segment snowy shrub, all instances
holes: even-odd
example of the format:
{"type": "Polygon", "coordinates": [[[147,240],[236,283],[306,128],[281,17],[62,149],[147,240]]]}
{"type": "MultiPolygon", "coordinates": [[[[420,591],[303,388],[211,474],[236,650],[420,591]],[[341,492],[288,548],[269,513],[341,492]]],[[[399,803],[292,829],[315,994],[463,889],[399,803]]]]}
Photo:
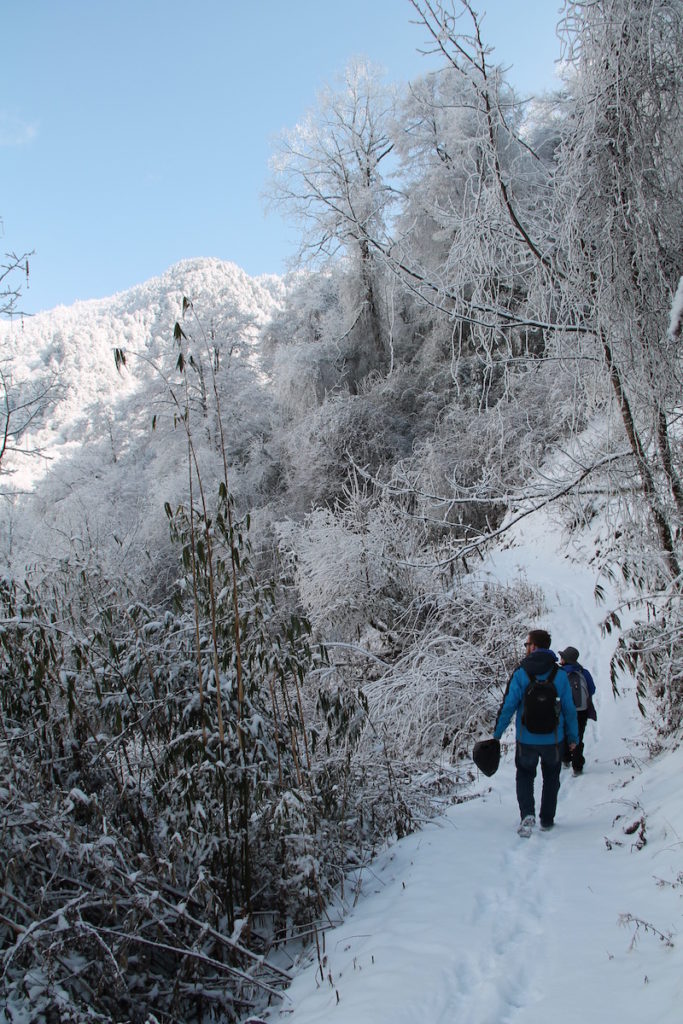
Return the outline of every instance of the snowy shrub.
{"type": "Polygon", "coordinates": [[[397,528],[396,514],[391,504],[375,497],[355,481],[346,487],[343,499],[333,509],[318,509],[310,513],[301,525],[279,524],[281,543],[290,550],[298,593],[308,616],[320,634],[328,640],[353,640],[363,633],[368,625],[393,622],[401,614],[410,586],[409,575],[401,565],[407,554],[406,537],[397,528]]]}
{"type": "Polygon", "coordinates": [[[178,582],[175,612],[130,602],[103,577],[82,575],[45,589],[41,600],[29,587],[3,583],[0,639],[1,763],[7,782],[0,829],[3,840],[0,944],[7,994],[15,1010],[37,1019],[59,1012],[73,1018],[145,1020],[152,1011],[161,1019],[233,1019],[280,975],[262,965],[258,953],[271,938],[317,916],[331,858],[315,840],[317,815],[302,687],[316,655],[304,620],[288,618],[275,588],[252,578],[244,523],[228,524],[225,504],[218,504],[212,563],[207,531],[196,533],[193,554],[189,523],[182,510],[170,515],[187,566],[178,582]],[[233,937],[242,918],[251,920],[247,947],[233,937]],[[32,762],[41,768],[38,795],[32,762]],[[267,929],[254,925],[264,913],[267,929]],[[239,569],[233,588],[230,567],[239,569]]]}
{"type": "Polygon", "coordinates": [[[524,584],[479,586],[473,578],[464,575],[430,610],[423,625],[395,662],[384,672],[370,669],[370,676],[363,688],[368,704],[368,717],[374,728],[366,731],[364,741],[371,744],[375,730],[386,737],[395,755],[427,765],[460,760],[469,756],[473,741],[491,730],[502,692],[514,666],[514,654],[520,638],[543,609],[541,597],[524,584]]]}
{"type": "Polygon", "coordinates": [[[668,595],[654,593],[643,594],[638,580],[632,580],[636,594],[625,605],[625,609],[612,610],[603,621],[603,632],[612,633],[621,627],[621,617],[626,609],[637,617],[634,624],[622,630],[611,660],[610,669],[613,692],[619,694],[619,674],[627,672],[635,678],[638,703],[641,713],[652,718],[661,736],[673,735],[680,739],[683,708],[683,648],[680,643],[683,632],[683,602],[680,591],[676,588],[668,595]]]}
{"type": "MultiPolygon", "coordinates": [[[[429,535],[445,546],[452,540],[466,543],[496,526],[507,509],[513,491],[523,497],[536,470],[542,465],[549,448],[562,437],[565,424],[553,405],[541,394],[548,385],[549,371],[539,366],[537,373],[526,374],[527,385],[515,384],[516,391],[524,397],[523,401],[502,399],[489,409],[474,411],[454,402],[441,416],[433,434],[417,444],[413,455],[396,465],[390,490],[411,498],[413,516],[421,517],[429,535]]],[[[534,481],[533,491],[540,486],[534,481]]]]}
{"type": "Polygon", "coordinates": [[[370,472],[377,472],[405,453],[410,434],[409,419],[396,412],[390,415],[368,394],[356,395],[338,394],[328,400],[305,419],[294,424],[284,434],[282,449],[283,471],[287,489],[287,498],[293,509],[300,514],[320,505],[330,506],[342,496],[349,470],[354,464],[370,472]]]}

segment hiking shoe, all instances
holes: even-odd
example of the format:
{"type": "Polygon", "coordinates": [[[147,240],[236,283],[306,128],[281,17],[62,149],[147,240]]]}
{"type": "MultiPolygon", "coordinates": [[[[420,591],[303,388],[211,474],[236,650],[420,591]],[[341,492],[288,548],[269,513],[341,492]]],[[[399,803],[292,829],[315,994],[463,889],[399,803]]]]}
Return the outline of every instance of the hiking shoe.
{"type": "Polygon", "coordinates": [[[554,822],[545,822],[541,821],[540,826],[541,831],[547,831],[551,830],[554,826],[554,822]]]}
{"type": "Polygon", "coordinates": [[[583,771],[583,769],[578,769],[574,768],[573,771],[573,777],[577,777],[581,775],[583,771]]]}
{"type": "Polygon", "coordinates": [[[532,815],[527,815],[522,820],[517,830],[520,837],[527,838],[531,836],[535,823],[535,817],[532,815]]]}

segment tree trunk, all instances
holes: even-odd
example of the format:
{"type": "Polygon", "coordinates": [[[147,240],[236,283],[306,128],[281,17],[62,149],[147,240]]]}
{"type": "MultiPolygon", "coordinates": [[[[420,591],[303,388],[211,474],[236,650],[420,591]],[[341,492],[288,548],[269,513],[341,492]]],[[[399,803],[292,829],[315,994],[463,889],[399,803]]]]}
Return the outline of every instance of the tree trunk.
{"type": "Polygon", "coordinates": [[[382,338],[381,319],[375,294],[372,273],[372,261],[368,241],[364,238],[360,243],[362,281],[364,289],[364,301],[366,306],[368,321],[374,349],[380,360],[384,354],[384,347],[382,338]]]}
{"type": "Polygon", "coordinates": [[[606,364],[614,391],[616,395],[627,436],[632,450],[662,548],[665,554],[670,573],[674,579],[680,576],[681,572],[674,546],[673,531],[658,498],[655,484],[623,384],[619,370],[615,363],[610,345],[601,331],[600,337],[606,364]]]}

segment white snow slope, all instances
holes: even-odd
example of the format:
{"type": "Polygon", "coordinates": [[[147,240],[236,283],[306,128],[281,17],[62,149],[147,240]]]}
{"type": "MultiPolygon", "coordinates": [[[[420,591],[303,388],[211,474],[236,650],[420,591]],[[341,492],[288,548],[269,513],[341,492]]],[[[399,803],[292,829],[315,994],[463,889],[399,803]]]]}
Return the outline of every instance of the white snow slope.
{"type": "Polygon", "coordinates": [[[359,879],[361,895],[343,924],[324,936],[324,971],[310,949],[282,1004],[269,1009],[262,1019],[297,1024],[461,1024],[567,1024],[578,1021],[584,1024],[680,1024],[683,1020],[683,749],[671,749],[650,760],[645,742],[650,729],[637,710],[632,684],[625,680],[620,700],[612,697],[607,666],[615,638],[602,639],[598,625],[604,612],[594,604],[594,572],[555,549],[556,534],[544,519],[534,527],[525,522],[524,537],[489,560],[485,572],[503,579],[523,574],[545,590],[549,611],[541,625],[551,629],[554,650],[573,644],[596,679],[598,722],[587,724],[585,775],[576,778],[564,768],[555,830],[519,839],[514,774],[514,724],[504,734],[505,754],[498,773],[490,780],[480,777],[479,797],[453,807],[441,818],[386,850],[359,879]]]}

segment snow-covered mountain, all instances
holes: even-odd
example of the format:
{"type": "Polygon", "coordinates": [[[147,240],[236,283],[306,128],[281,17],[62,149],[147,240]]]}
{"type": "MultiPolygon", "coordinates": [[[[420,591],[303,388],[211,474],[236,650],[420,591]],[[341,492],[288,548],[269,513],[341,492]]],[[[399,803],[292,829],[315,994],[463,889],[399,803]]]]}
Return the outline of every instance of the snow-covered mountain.
{"type": "Polygon", "coordinates": [[[257,339],[261,328],[284,303],[287,282],[273,275],[252,279],[235,264],[214,259],[194,259],[175,264],[164,275],[106,299],[82,302],[0,325],[0,346],[5,374],[17,387],[18,396],[28,388],[47,388],[49,397],[21,439],[21,452],[5,454],[1,492],[8,498],[9,513],[4,522],[3,548],[14,567],[61,557],[88,531],[91,536],[84,549],[97,549],[102,563],[113,539],[129,555],[151,544],[157,548],[168,533],[163,510],[166,502],[176,503],[186,483],[186,440],[177,428],[178,414],[169,394],[179,352],[174,325],[183,324],[183,348],[194,349],[198,364],[221,360],[224,394],[244,395],[250,415],[240,415],[237,400],[223,414],[233,440],[258,434],[259,397],[248,399],[258,377],[257,339]],[[115,351],[125,352],[125,365],[115,363],[115,351]],[[183,316],[185,298],[193,304],[183,316]]]}
{"type": "Polygon", "coordinates": [[[79,449],[85,440],[109,431],[107,420],[115,420],[123,399],[148,388],[153,371],[151,364],[171,350],[174,324],[181,319],[184,296],[191,300],[196,310],[216,322],[251,319],[257,329],[280,307],[287,289],[283,280],[275,276],[251,278],[234,263],[209,258],[185,260],[171,267],[163,275],[108,298],[81,302],[10,322],[0,322],[0,351],[16,382],[40,378],[52,379],[58,388],[58,400],[27,438],[28,446],[41,449],[43,458],[17,459],[12,467],[14,487],[22,489],[32,488],[56,460],[79,449]],[[114,362],[114,349],[143,353],[146,361],[137,367],[135,373],[118,373],[114,362]]]}

